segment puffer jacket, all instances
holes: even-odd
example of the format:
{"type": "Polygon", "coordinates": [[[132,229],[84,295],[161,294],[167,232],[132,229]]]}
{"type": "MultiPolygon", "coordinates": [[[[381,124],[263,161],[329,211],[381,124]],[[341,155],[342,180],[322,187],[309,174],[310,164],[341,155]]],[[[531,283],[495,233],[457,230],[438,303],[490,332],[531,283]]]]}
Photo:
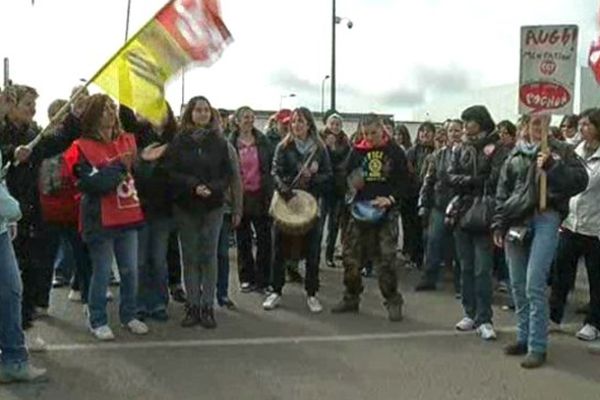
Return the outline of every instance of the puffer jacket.
{"type": "Polygon", "coordinates": [[[453,148],[449,147],[444,147],[435,151],[426,172],[423,184],[421,188],[418,206],[425,209],[430,210],[434,208],[440,211],[444,212],[453,195],[452,189],[449,184],[448,170],[451,164],[453,155],[453,148]]]}
{"type": "Polygon", "coordinates": [[[585,144],[581,143],[574,151],[584,161],[587,174],[589,179],[587,187],[584,191],[572,197],[569,202],[569,212],[562,226],[571,231],[584,235],[600,237],[600,148],[592,155],[588,157],[585,156],[585,144]]]}
{"type": "MultiPolygon", "coordinates": [[[[539,181],[537,171],[536,161],[539,150],[529,155],[520,144],[509,155],[501,171],[496,193],[496,210],[493,218],[492,229],[502,233],[512,226],[523,223],[533,215],[539,204],[539,181]]],[[[550,156],[546,167],[548,208],[557,211],[563,219],[569,213],[569,199],[584,190],[588,184],[588,175],[582,161],[568,144],[551,139],[549,142],[550,156]]]]}

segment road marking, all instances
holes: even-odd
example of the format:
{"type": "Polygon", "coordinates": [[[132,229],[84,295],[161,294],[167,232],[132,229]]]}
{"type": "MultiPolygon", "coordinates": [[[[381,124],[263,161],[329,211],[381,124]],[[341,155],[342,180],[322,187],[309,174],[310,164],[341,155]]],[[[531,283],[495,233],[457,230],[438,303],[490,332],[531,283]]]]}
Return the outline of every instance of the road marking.
{"type": "MultiPolygon", "coordinates": [[[[390,333],[375,333],[340,335],[314,336],[295,336],[218,339],[172,341],[156,341],[109,343],[75,344],[62,344],[48,345],[49,352],[67,351],[123,350],[134,349],[190,348],[195,347],[220,347],[243,346],[258,346],[284,344],[294,344],[340,342],[370,341],[381,340],[397,340],[436,337],[444,337],[473,335],[475,332],[461,332],[453,330],[431,330],[427,331],[421,331],[390,333]]],[[[497,331],[507,333],[516,331],[514,327],[497,328],[497,331]]]]}

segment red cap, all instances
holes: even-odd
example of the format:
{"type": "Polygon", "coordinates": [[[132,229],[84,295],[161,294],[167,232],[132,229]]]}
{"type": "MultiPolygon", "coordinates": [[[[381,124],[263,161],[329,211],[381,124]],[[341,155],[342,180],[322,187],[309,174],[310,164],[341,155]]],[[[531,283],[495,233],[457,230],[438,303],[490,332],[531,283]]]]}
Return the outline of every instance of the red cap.
{"type": "Polygon", "coordinates": [[[286,124],[290,122],[292,114],[292,111],[288,109],[281,109],[276,113],[275,118],[278,122],[286,124]]]}

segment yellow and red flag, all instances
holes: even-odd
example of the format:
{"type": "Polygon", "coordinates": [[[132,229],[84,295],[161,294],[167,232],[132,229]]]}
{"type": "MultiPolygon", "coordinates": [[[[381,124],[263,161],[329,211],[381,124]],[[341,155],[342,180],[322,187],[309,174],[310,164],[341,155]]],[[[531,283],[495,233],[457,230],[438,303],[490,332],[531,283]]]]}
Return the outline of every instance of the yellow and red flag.
{"type": "Polygon", "coordinates": [[[104,65],[104,67],[90,80],[110,95],[152,122],[159,123],[166,114],[166,105],[164,95],[164,86],[168,79],[185,67],[192,64],[209,66],[218,59],[227,45],[232,41],[232,37],[220,16],[218,0],[171,0],[104,65]]]}

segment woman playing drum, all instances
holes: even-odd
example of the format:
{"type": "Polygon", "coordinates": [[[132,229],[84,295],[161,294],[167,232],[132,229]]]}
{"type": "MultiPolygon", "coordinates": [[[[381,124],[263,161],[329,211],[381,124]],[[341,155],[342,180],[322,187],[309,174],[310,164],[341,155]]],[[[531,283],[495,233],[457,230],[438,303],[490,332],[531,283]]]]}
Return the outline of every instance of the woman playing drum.
{"type": "MultiPolygon", "coordinates": [[[[295,196],[303,197],[306,195],[293,189],[298,189],[308,192],[318,201],[332,178],[332,173],[329,159],[323,142],[319,139],[315,123],[311,113],[308,109],[301,107],[293,111],[291,121],[291,132],[276,148],[273,162],[272,171],[277,191],[274,200],[273,209],[278,209],[276,202],[297,203],[305,203],[295,196]]],[[[306,259],[306,269],[305,288],[307,295],[307,304],[311,312],[322,312],[322,307],[316,295],[319,285],[319,275],[320,238],[319,231],[318,216],[308,214],[304,223],[299,223],[297,227],[299,234],[305,234],[308,244],[299,257],[306,259]]],[[[275,220],[273,248],[274,252],[273,265],[273,280],[274,292],[267,297],[263,304],[264,310],[272,310],[279,305],[285,280],[284,261],[284,245],[286,238],[294,227],[286,226],[282,219],[274,215],[275,220]]],[[[290,205],[289,209],[294,210],[290,205]]]]}

